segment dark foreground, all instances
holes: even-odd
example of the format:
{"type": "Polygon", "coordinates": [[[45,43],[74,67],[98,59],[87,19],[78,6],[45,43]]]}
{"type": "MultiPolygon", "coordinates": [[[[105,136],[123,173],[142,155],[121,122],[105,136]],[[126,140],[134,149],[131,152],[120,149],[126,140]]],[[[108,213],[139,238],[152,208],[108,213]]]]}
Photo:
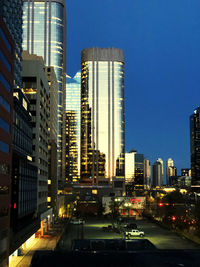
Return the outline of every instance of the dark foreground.
{"type": "Polygon", "coordinates": [[[141,266],[142,267],[169,267],[167,266],[173,267],[177,266],[198,267],[200,266],[200,255],[199,250],[152,250],[146,251],[121,252],[119,251],[94,253],[95,252],[81,252],[77,253],[71,252],[53,251],[48,251],[36,252],[33,258],[31,267],[68,267],[66,266],[75,267],[84,267],[88,266],[103,267],[130,267],[132,266],[137,267],[141,266]]]}

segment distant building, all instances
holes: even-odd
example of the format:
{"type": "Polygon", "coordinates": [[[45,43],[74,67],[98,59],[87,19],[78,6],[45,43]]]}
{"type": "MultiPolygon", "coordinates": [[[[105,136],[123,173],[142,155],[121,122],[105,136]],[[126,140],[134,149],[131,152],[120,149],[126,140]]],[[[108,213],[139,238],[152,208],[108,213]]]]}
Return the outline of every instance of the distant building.
{"type": "Polygon", "coordinates": [[[122,50],[114,48],[89,48],[82,51],[81,65],[81,150],[81,180],[92,183],[96,183],[96,179],[100,177],[105,177],[110,180],[115,177],[125,179],[125,123],[124,100],[124,54],[122,50]]]}
{"type": "Polygon", "coordinates": [[[174,161],[170,158],[169,158],[166,163],[166,184],[169,185],[170,184],[169,181],[169,177],[171,176],[175,176],[172,172],[172,168],[170,168],[174,166],[174,161]]]}
{"type": "Polygon", "coordinates": [[[192,185],[200,185],[200,107],[198,107],[190,117],[190,141],[191,159],[191,171],[192,181],[192,185]]]}
{"type": "Polygon", "coordinates": [[[191,178],[191,169],[187,168],[183,168],[185,169],[181,169],[181,176],[190,176],[191,178]]]}
{"type": "Polygon", "coordinates": [[[149,188],[151,184],[151,168],[150,161],[148,159],[144,159],[144,184],[146,188],[149,188]]]}
{"type": "Polygon", "coordinates": [[[49,179],[48,170],[49,156],[48,152],[49,130],[49,118],[50,114],[49,107],[49,89],[48,80],[45,71],[44,63],[42,58],[35,55],[31,55],[27,52],[23,51],[23,69],[22,73],[23,91],[28,98],[30,102],[30,109],[32,116],[33,138],[33,163],[38,167],[37,200],[37,211],[40,216],[40,219],[43,226],[43,221],[48,221],[48,215],[52,215],[52,210],[47,208],[48,194],[48,177],[49,179]]]}
{"type": "Polygon", "coordinates": [[[13,93],[14,71],[14,60],[15,56],[14,49],[14,43],[8,29],[1,16],[1,9],[0,12],[0,266],[8,266],[9,247],[10,233],[10,209],[11,183],[12,161],[12,132],[13,118],[12,120],[13,112],[13,93]]]}
{"type": "Polygon", "coordinates": [[[144,185],[144,156],[145,155],[141,154],[136,153],[135,156],[135,175],[134,184],[137,185],[144,185]]]}
{"type": "Polygon", "coordinates": [[[153,165],[153,179],[152,184],[153,182],[153,187],[157,187],[156,186],[162,187],[163,183],[162,167],[162,163],[160,161],[156,161],[153,165]]]}
{"type": "Polygon", "coordinates": [[[125,179],[126,183],[132,182],[134,181],[135,173],[135,157],[136,151],[130,151],[129,153],[125,153],[125,179]]]}
{"type": "Polygon", "coordinates": [[[73,78],[67,76],[66,83],[66,98],[65,102],[66,122],[66,182],[70,182],[75,183],[79,182],[80,178],[80,135],[81,113],[81,72],[77,72],[73,78]]]}

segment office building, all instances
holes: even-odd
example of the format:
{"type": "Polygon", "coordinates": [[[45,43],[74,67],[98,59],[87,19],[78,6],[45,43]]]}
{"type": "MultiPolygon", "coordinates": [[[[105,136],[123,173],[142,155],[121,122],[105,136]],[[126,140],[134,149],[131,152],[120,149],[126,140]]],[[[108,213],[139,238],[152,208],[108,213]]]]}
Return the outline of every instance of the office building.
{"type": "Polygon", "coordinates": [[[65,88],[66,58],[66,25],[65,0],[53,0],[55,1],[47,0],[25,0],[23,7],[23,50],[27,50],[31,54],[36,54],[43,57],[45,65],[54,67],[58,83],[58,122],[57,149],[58,153],[57,157],[58,165],[58,178],[60,182],[65,178],[65,170],[64,172],[65,165],[65,138],[62,139],[62,134],[65,133],[65,126],[62,133],[62,121],[65,121],[63,110],[64,108],[63,99],[65,99],[65,88]],[[62,177],[61,179],[61,169],[63,165],[62,177]],[[64,158],[64,162],[62,162],[62,155],[64,158]],[[62,141],[64,144],[62,148],[62,141]]]}
{"type": "Polygon", "coordinates": [[[110,180],[113,178],[125,178],[125,127],[124,104],[124,55],[122,50],[113,48],[89,48],[82,51],[81,64],[81,148],[81,182],[95,183],[99,177],[104,177],[110,180]]]}
{"type": "Polygon", "coordinates": [[[135,156],[135,177],[134,181],[135,185],[144,185],[144,156],[145,155],[141,154],[136,153],[135,156]]]}
{"type": "Polygon", "coordinates": [[[181,169],[181,176],[190,176],[191,178],[191,169],[187,168],[183,168],[185,169],[181,169]]]}
{"type": "Polygon", "coordinates": [[[49,92],[50,96],[49,101],[50,112],[49,121],[49,127],[48,132],[49,130],[48,151],[48,208],[53,208],[54,215],[58,213],[57,204],[57,193],[58,187],[57,166],[57,122],[58,118],[57,113],[57,105],[58,85],[56,75],[53,67],[45,67],[45,71],[47,78],[49,86],[49,92]]]}
{"type": "Polygon", "coordinates": [[[192,185],[200,185],[200,107],[198,107],[190,117],[190,142],[191,160],[191,167],[192,185]]]}
{"type": "Polygon", "coordinates": [[[21,89],[14,89],[13,96],[14,94],[13,122],[13,146],[12,169],[12,179],[11,202],[11,216],[10,255],[16,250],[30,237],[39,229],[39,220],[37,214],[37,167],[32,162],[32,130],[30,108],[29,102],[26,96],[22,93],[21,89]]]}
{"type": "Polygon", "coordinates": [[[166,184],[169,185],[170,184],[169,181],[170,176],[175,176],[173,172],[173,168],[170,168],[174,166],[174,161],[170,158],[169,158],[166,163],[166,184]]]}
{"type": "Polygon", "coordinates": [[[8,266],[9,246],[9,240],[10,234],[9,230],[10,226],[10,205],[11,183],[12,159],[12,125],[13,103],[13,96],[14,66],[14,43],[8,29],[2,18],[0,16],[0,266],[8,266]]]}
{"type": "Polygon", "coordinates": [[[135,173],[135,155],[137,151],[133,150],[128,153],[125,153],[125,179],[126,183],[129,183],[134,181],[135,173]]]}
{"type": "Polygon", "coordinates": [[[162,171],[162,177],[161,178],[163,182],[164,180],[164,166],[163,161],[160,157],[159,159],[158,157],[157,162],[160,162],[161,163],[162,171]]]}
{"type": "Polygon", "coordinates": [[[41,221],[43,218],[43,214],[46,214],[47,209],[48,187],[48,150],[49,130],[48,132],[49,124],[49,118],[50,114],[49,109],[49,89],[48,80],[45,71],[44,63],[42,58],[35,55],[31,55],[27,52],[24,51],[23,54],[22,86],[23,86],[22,90],[29,100],[30,102],[30,111],[32,116],[33,138],[33,163],[38,167],[37,186],[37,212],[41,217],[41,221]]]}
{"type": "Polygon", "coordinates": [[[148,159],[144,159],[144,182],[145,188],[149,188],[151,184],[151,168],[150,161],[148,159]]]}
{"type": "Polygon", "coordinates": [[[66,182],[77,183],[80,179],[80,132],[81,110],[81,73],[79,70],[74,77],[67,76],[66,83],[66,101],[65,105],[66,119],[66,182]]]}
{"type": "Polygon", "coordinates": [[[163,183],[162,165],[162,163],[161,162],[157,160],[153,165],[153,179],[152,183],[153,187],[162,187],[163,183]]]}
{"type": "Polygon", "coordinates": [[[14,43],[14,55],[15,59],[14,60],[14,87],[17,88],[21,88],[21,74],[22,66],[21,68],[22,56],[22,18],[23,8],[22,10],[23,4],[23,0],[1,0],[0,3],[0,16],[4,21],[11,35],[12,39],[14,43]]]}

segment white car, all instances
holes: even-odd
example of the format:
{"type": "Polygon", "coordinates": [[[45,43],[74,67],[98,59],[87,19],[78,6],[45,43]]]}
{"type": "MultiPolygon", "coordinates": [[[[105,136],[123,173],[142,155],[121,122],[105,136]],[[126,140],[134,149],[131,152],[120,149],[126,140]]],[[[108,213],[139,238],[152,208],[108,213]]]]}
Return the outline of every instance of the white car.
{"type": "Polygon", "coordinates": [[[144,232],[142,231],[140,231],[136,229],[131,229],[133,230],[127,231],[126,230],[125,235],[129,237],[134,236],[138,236],[143,237],[144,236],[144,232]]]}
{"type": "Polygon", "coordinates": [[[72,220],[71,223],[76,225],[83,224],[86,222],[82,219],[74,219],[76,220],[72,220]]]}

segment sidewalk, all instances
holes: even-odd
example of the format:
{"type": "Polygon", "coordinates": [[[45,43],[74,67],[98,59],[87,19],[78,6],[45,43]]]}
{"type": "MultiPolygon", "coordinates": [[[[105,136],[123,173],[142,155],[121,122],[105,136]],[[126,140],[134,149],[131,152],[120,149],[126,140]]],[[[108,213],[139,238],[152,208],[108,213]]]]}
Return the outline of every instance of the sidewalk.
{"type": "Polygon", "coordinates": [[[21,256],[14,256],[12,257],[12,261],[10,262],[9,267],[27,267],[30,265],[31,261],[33,255],[36,250],[54,250],[63,232],[65,227],[64,226],[66,225],[60,225],[61,228],[62,226],[62,230],[60,231],[57,229],[55,229],[51,230],[51,234],[45,236],[40,238],[36,238],[34,239],[29,247],[23,250],[23,255],[21,256]],[[57,233],[58,231],[59,233],[59,234],[57,233]]]}

